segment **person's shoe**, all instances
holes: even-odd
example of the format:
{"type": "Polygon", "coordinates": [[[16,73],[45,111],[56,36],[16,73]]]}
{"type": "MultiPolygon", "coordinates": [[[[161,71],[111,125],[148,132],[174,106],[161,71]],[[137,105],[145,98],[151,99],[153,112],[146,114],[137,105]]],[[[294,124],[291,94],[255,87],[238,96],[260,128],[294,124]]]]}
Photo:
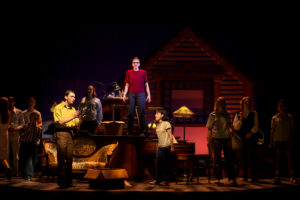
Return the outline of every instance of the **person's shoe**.
{"type": "Polygon", "coordinates": [[[160,185],[165,186],[169,186],[169,182],[165,181],[163,181],[163,183],[162,181],[160,185]]]}
{"type": "Polygon", "coordinates": [[[59,185],[58,189],[66,189],[68,187],[65,185],[59,185]]]}
{"type": "Polygon", "coordinates": [[[294,178],[290,178],[290,183],[293,184],[298,184],[298,180],[294,178]]]}
{"type": "Polygon", "coordinates": [[[124,183],[125,187],[132,187],[132,183],[131,185],[127,180],[124,180],[124,183]]]}
{"type": "Polygon", "coordinates": [[[232,179],[228,181],[227,184],[227,185],[236,186],[237,184],[236,180],[234,179],[232,179]]]}
{"type": "Polygon", "coordinates": [[[155,180],[150,182],[149,183],[149,184],[154,185],[160,185],[160,182],[158,182],[155,180]]]}
{"type": "Polygon", "coordinates": [[[248,178],[243,178],[242,181],[244,182],[248,182],[248,178]]]}
{"type": "Polygon", "coordinates": [[[28,177],[25,178],[25,181],[31,181],[32,179],[32,178],[28,176],[28,177]]]}
{"type": "Polygon", "coordinates": [[[210,182],[212,184],[217,184],[217,185],[221,184],[221,183],[220,179],[211,179],[210,182]]]}
{"type": "Polygon", "coordinates": [[[66,186],[67,188],[72,187],[76,187],[72,184],[67,184],[66,186]]]}

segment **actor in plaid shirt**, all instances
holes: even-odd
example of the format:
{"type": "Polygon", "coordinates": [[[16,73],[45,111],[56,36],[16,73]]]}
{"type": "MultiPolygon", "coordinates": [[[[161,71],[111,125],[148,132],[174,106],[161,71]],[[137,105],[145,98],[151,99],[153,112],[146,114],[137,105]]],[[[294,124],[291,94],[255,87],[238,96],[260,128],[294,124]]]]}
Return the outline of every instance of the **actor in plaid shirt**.
{"type": "Polygon", "coordinates": [[[24,176],[25,180],[30,181],[34,175],[34,168],[36,155],[36,151],[37,145],[41,144],[40,143],[41,133],[41,128],[38,127],[39,119],[39,115],[35,112],[34,112],[30,114],[30,123],[25,127],[24,128],[24,132],[21,133],[20,142],[20,169],[23,176],[24,176]]]}

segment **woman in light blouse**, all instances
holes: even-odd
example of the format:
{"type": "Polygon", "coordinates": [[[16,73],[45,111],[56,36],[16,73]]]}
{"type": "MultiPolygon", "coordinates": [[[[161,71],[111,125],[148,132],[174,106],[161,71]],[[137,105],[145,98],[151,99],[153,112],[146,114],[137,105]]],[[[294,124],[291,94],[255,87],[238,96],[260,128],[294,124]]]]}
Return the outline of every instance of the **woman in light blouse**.
{"type": "Polygon", "coordinates": [[[174,137],[172,133],[172,126],[168,119],[164,110],[157,110],[155,114],[156,130],[155,132],[158,138],[157,162],[157,171],[156,182],[152,182],[159,186],[162,182],[166,185],[168,185],[168,183],[171,177],[171,153],[174,152],[174,147],[173,143],[174,137]]]}
{"type": "Polygon", "coordinates": [[[243,174],[243,181],[248,181],[248,168],[251,168],[251,181],[257,181],[257,138],[255,134],[258,130],[259,123],[258,122],[258,116],[256,111],[252,109],[252,101],[250,97],[243,97],[240,103],[241,111],[237,112],[234,117],[233,124],[234,131],[241,137],[243,146],[242,149],[243,174]],[[250,165],[249,160],[253,161],[250,165]]]}
{"type": "Polygon", "coordinates": [[[224,97],[218,97],[215,103],[214,111],[210,113],[206,126],[208,130],[209,135],[208,136],[209,141],[211,141],[211,145],[213,153],[213,173],[216,183],[220,183],[221,175],[221,166],[222,150],[223,150],[227,168],[228,174],[228,183],[234,185],[236,184],[233,162],[232,149],[232,143],[230,131],[231,127],[231,120],[230,113],[226,109],[226,103],[224,97]]]}

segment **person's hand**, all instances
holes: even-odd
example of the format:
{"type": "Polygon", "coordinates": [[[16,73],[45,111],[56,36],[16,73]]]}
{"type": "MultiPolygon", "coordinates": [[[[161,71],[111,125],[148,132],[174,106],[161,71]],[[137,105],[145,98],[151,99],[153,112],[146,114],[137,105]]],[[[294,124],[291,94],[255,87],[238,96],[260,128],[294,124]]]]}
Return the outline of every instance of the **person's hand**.
{"type": "Polygon", "coordinates": [[[126,96],[124,95],[122,99],[125,104],[126,102],[126,96]]]}
{"type": "Polygon", "coordinates": [[[243,113],[241,111],[239,114],[239,118],[237,119],[242,120],[243,116],[243,113]]]}
{"type": "Polygon", "coordinates": [[[80,111],[76,110],[73,116],[75,118],[77,118],[79,116],[79,112],[80,111]]]}
{"type": "Polygon", "coordinates": [[[40,144],[40,139],[36,142],[36,146],[39,146],[40,144]]]}
{"type": "Polygon", "coordinates": [[[146,102],[149,103],[151,102],[151,98],[149,94],[146,99],[146,102]]]}
{"type": "Polygon", "coordinates": [[[251,132],[246,135],[246,139],[250,139],[252,137],[253,133],[251,132]]]}
{"type": "Polygon", "coordinates": [[[171,152],[172,154],[175,150],[173,144],[171,147],[171,152]]]}

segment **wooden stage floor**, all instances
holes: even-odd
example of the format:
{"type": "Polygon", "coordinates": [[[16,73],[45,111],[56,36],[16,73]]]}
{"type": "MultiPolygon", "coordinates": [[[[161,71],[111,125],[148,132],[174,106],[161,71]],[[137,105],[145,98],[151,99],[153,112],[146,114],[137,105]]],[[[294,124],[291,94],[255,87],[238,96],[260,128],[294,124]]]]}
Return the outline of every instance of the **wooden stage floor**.
{"type": "Polygon", "coordinates": [[[74,180],[74,187],[63,189],[59,189],[55,180],[49,180],[48,182],[44,179],[40,179],[36,178],[29,182],[19,178],[13,178],[10,180],[4,177],[0,177],[0,191],[1,195],[10,195],[7,197],[13,197],[17,196],[30,195],[30,199],[41,199],[39,200],[50,199],[54,200],[63,199],[80,199],[84,200],[91,199],[101,199],[101,197],[111,199],[141,199],[141,200],[157,198],[157,197],[164,198],[181,199],[185,200],[189,199],[193,199],[198,196],[205,197],[215,197],[219,196],[226,197],[252,197],[254,198],[259,197],[263,194],[271,197],[277,197],[282,194],[289,195],[292,193],[300,193],[300,184],[290,184],[287,178],[282,180],[280,185],[273,185],[273,179],[260,179],[258,183],[244,182],[243,183],[241,178],[237,178],[238,186],[231,186],[226,184],[226,179],[222,180],[221,185],[209,184],[207,177],[200,177],[198,185],[195,181],[189,184],[182,182],[171,182],[169,186],[151,185],[150,181],[138,182],[130,182],[131,186],[127,185],[124,189],[105,190],[95,189],[89,189],[89,183],[85,180],[74,180]]]}

